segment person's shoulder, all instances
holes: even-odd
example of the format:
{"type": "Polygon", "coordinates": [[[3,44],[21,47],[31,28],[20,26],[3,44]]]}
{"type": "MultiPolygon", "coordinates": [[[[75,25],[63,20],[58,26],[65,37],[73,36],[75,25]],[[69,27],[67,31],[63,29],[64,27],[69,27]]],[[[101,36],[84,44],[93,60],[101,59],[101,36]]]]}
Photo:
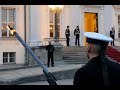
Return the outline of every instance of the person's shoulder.
{"type": "Polygon", "coordinates": [[[120,70],[120,64],[118,62],[112,61],[108,59],[108,65],[112,67],[112,68],[116,68],[120,70]]]}
{"type": "Polygon", "coordinates": [[[52,43],[51,46],[54,46],[52,43]]]}
{"type": "Polygon", "coordinates": [[[88,65],[84,65],[76,71],[78,73],[82,73],[86,71],[86,66],[88,65]]]}

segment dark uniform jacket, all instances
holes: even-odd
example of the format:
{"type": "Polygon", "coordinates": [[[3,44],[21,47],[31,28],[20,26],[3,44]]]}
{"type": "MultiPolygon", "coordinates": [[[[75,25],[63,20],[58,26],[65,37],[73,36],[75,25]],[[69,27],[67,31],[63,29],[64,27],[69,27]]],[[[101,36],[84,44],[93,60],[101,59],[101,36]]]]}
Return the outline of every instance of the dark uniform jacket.
{"type": "Polygon", "coordinates": [[[70,30],[68,29],[66,29],[65,34],[67,38],[70,36],[70,30]]]}
{"type": "MultiPolygon", "coordinates": [[[[74,85],[78,85],[83,86],[81,85],[86,86],[86,85],[89,86],[94,86],[92,87],[97,86],[104,86],[103,84],[102,71],[102,67],[100,59],[100,57],[94,57],[94,58],[90,60],[87,64],[78,70],[77,71],[75,74],[73,83],[74,85]]],[[[111,85],[112,86],[120,86],[120,65],[117,63],[111,61],[106,58],[106,60],[108,71],[110,81],[111,85]]]]}
{"type": "Polygon", "coordinates": [[[80,30],[79,29],[75,29],[74,31],[74,35],[79,36],[80,32],[80,30]]]}
{"type": "MultiPolygon", "coordinates": [[[[110,32],[110,38],[111,36],[114,40],[115,33],[115,32],[116,31],[112,30],[110,32]]],[[[113,29],[115,28],[111,28],[113,29]]]]}
{"type": "Polygon", "coordinates": [[[48,54],[52,54],[53,53],[55,49],[53,45],[47,45],[46,50],[48,50],[48,54]]]}

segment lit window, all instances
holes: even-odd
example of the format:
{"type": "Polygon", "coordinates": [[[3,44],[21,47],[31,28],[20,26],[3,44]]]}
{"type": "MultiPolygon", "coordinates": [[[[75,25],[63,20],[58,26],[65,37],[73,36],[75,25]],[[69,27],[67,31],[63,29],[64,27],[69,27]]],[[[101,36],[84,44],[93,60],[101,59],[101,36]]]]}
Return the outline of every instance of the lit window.
{"type": "MultiPolygon", "coordinates": [[[[54,37],[55,35],[54,36],[55,32],[55,16],[53,11],[50,11],[49,14],[50,15],[49,20],[50,26],[49,24],[50,32],[50,37],[54,37]]],[[[59,36],[60,38],[60,14],[59,12],[57,19],[58,23],[57,21],[58,24],[58,28],[59,36]]]]}
{"type": "Polygon", "coordinates": [[[9,32],[11,31],[7,30],[6,25],[9,25],[13,28],[15,28],[15,9],[3,8],[2,9],[1,14],[2,12],[1,16],[2,14],[1,18],[2,18],[1,24],[2,36],[3,37],[13,37],[13,35],[9,32]]]}

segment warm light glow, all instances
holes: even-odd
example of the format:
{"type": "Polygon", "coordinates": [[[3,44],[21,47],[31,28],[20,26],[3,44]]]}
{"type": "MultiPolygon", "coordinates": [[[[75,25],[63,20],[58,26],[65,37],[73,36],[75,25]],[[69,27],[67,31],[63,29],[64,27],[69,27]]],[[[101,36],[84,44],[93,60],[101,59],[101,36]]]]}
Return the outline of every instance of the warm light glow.
{"type": "Polygon", "coordinates": [[[50,29],[53,29],[51,26],[50,29]]]}
{"type": "Polygon", "coordinates": [[[61,11],[64,7],[64,5],[48,5],[48,6],[52,11],[57,12],[61,11]]]}
{"type": "Polygon", "coordinates": [[[9,31],[10,29],[11,34],[14,35],[12,34],[17,31],[14,30],[11,30],[8,25],[6,27],[9,31]]]}
{"type": "Polygon", "coordinates": [[[44,38],[44,36],[41,37],[44,38]]]}
{"type": "Polygon", "coordinates": [[[9,31],[10,29],[8,25],[7,24],[6,27],[9,31]]]}
{"type": "Polygon", "coordinates": [[[2,30],[4,30],[4,27],[2,25],[2,30]]]}
{"type": "MultiPolygon", "coordinates": [[[[96,20],[97,17],[95,13],[85,13],[84,16],[84,26],[85,30],[84,28],[85,32],[97,32],[97,18],[96,20]]],[[[84,41],[86,47],[87,45],[86,38],[84,38],[84,41]]]]}

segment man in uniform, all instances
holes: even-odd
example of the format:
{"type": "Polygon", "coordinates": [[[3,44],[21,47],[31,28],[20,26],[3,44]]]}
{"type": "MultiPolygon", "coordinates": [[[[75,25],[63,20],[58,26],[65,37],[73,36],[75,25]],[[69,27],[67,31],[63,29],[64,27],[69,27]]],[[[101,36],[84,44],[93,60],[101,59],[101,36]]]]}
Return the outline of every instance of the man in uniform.
{"type": "Polygon", "coordinates": [[[91,32],[87,32],[83,34],[86,36],[86,42],[88,42],[87,51],[87,55],[88,59],[90,59],[86,65],[79,69],[77,71],[75,74],[73,83],[74,85],[89,86],[95,87],[96,86],[120,86],[120,64],[116,63],[112,61],[111,61],[105,57],[105,53],[107,46],[110,41],[112,41],[112,38],[106,36],[99,33],[91,32]]]}
{"type": "Polygon", "coordinates": [[[68,25],[66,31],[65,29],[66,41],[66,45],[69,46],[69,45],[70,37],[69,39],[70,35],[70,32],[69,27],[68,25]]]}
{"type": "Polygon", "coordinates": [[[80,33],[79,26],[76,26],[76,30],[75,28],[74,32],[75,39],[75,43],[76,47],[78,42],[78,46],[80,46],[79,41],[79,35],[80,33]]]}
{"type": "Polygon", "coordinates": [[[49,45],[46,46],[46,50],[48,51],[48,60],[47,64],[49,68],[50,58],[51,60],[51,66],[54,67],[54,66],[53,53],[55,49],[53,45],[52,46],[51,41],[49,41],[49,45]]]}
{"type": "Polygon", "coordinates": [[[114,42],[115,30],[113,26],[111,31],[110,29],[110,37],[114,40],[111,42],[111,46],[114,46],[114,42]]]}

